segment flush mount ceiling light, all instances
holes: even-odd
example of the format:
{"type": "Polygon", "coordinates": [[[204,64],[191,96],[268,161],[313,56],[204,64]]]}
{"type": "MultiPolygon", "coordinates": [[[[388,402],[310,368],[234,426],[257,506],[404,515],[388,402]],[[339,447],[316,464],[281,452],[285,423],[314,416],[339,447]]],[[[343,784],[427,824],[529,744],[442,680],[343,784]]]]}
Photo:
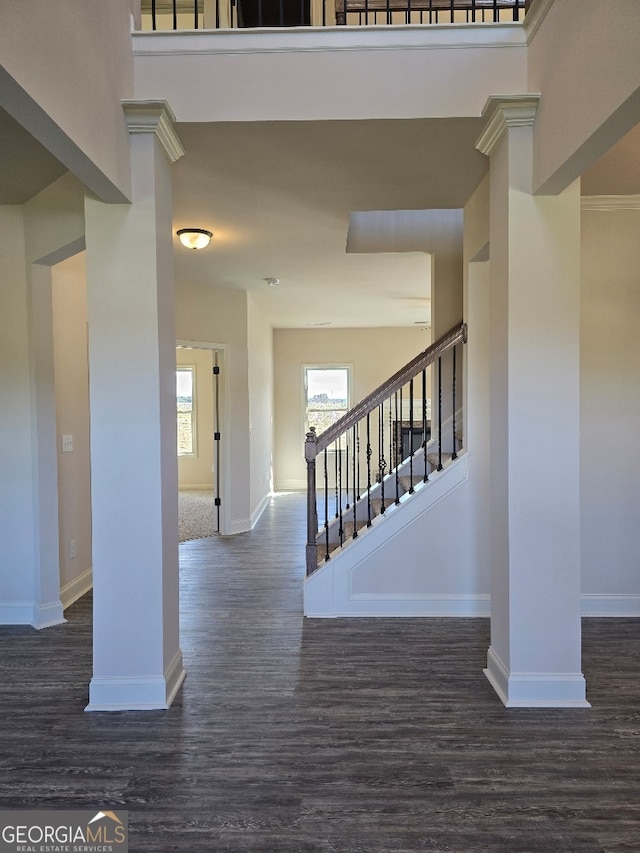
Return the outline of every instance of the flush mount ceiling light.
{"type": "Polygon", "coordinates": [[[279,285],[281,281],[277,278],[271,277],[267,277],[263,280],[271,287],[275,287],[279,285]]]}
{"type": "Polygon", "coordinates": [[[195,228],[185,228],[177,231],[177,234],[182,244],[189,249],[201,249],[206,247],[209,243],[213,233],[205,229],[195,228]]]}

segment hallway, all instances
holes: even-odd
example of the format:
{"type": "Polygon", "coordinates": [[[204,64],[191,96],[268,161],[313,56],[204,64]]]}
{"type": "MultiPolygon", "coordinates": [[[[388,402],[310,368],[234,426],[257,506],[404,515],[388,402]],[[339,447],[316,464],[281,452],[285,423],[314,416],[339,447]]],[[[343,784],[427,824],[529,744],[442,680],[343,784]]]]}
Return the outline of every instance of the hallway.
{"type": "Polygon", "coordinates": [[[68,624],[38,632],[28,628],[0,627],[0,808],[128,808],[132,853],[175,851],[205,853],[412,853],[417,850],[465,853],[637,853],[640,834],[640,680],[640,620],[584,620],[584,669],[593,710],[504,710],[483,674],[489,638],[488,619],[305,620],[301,617],[305,505],[301,494],[274,495],[255,531],[230,538],[196,540],[181,545],[182,646],[188,678],[169,712],[83,714],[91,671],[91,595],[67,610],[68,624]]]}

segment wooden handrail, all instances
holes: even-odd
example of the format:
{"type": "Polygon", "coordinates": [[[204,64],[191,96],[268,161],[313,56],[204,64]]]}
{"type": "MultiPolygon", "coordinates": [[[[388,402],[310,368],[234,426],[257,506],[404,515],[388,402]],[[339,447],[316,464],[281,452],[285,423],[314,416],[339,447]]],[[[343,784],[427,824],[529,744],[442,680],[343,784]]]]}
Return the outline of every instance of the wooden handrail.
{"type": "Polygon", "coordinates": [[[370,412],[391,396],[419,373],[460,342],[466,343],[467,335],[467,327],[465,323],[460,323],[449,331],[378,387],[321,434],[316,437],[316,442],[308,441],[304,451],[307,456],[315,448],[315,457],[347,430],[352,427],[370,412]]]}

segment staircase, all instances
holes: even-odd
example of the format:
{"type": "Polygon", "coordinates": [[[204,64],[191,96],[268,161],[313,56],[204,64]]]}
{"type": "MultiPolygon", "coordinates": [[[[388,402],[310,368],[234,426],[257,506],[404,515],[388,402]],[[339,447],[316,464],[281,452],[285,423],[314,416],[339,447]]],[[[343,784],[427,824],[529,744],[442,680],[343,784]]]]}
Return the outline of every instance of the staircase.
{"type": "Polygon", "coordinates": [[[370,549],[384,541],[385,533],[393,535],[416,515],[425,511],[457,482],[456,476],[446,477],[449,468],[456,469],[458,478],[466,476],[463,441],[463,414],[461,404],[461,347],[466,341],[466,326],[461,323],[421,353],[321,434],[311,429],[306,437],[305,456],[307,463],[307,590],[323,585],[318,576],[330,565],[332,578],[341,571],[339,564],[352,565],[365,559],[370,549]]]}

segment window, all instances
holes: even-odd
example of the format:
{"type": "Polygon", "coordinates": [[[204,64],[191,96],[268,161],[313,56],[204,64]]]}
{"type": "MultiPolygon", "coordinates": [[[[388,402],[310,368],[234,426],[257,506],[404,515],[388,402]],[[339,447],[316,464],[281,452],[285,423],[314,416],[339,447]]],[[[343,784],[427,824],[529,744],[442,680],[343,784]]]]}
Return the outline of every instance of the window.
{"type": "Polygon", "coordinates": [[[350,379],[348,367],[306,367],[304,373],[305,397],[305,433],[311,426],[315,427],[318,435],[338,420],[349,409],[349,389],[350,379]]]}
{"type": "Polygon", "coordinates": [[[195,366],[181,366],[176,369],[177,391],[177,448],[178,456],[195,455],[195,407],[194,403],[195,379],[195,366]]]}

